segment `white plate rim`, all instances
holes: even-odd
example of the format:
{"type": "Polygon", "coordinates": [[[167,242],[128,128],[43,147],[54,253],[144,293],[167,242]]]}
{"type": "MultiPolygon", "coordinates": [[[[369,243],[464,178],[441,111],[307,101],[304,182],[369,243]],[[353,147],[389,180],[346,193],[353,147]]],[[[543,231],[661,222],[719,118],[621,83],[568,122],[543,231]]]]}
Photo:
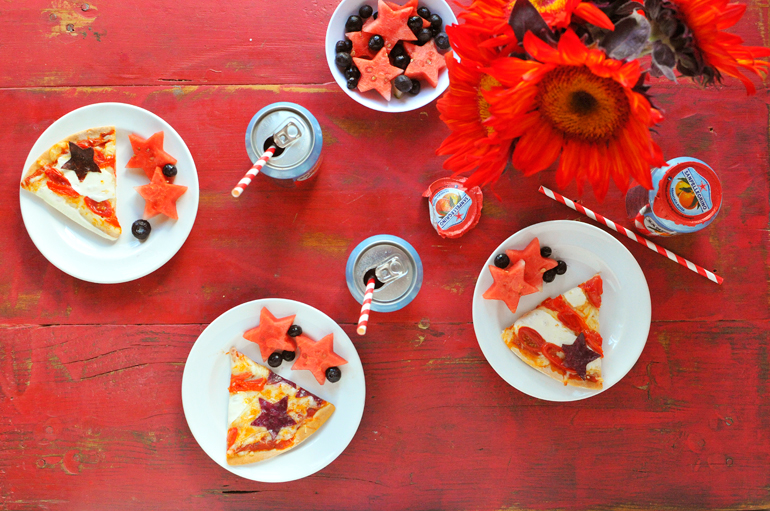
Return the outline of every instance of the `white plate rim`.
{"type": "MultiPolygon", "coordinates": [[[[348,447],[360,426],[365,406],[366,389],[363,367],[354,344],[341,327],[330,317],[318,309],[305,303],[283,298],[262,298],[238,305],[223,313],[204,329],[194,343],[186,360],[182,379],[181,390],[183,409],[186,421],[194,438],[202,450],[214,461],[223,468],[234,474],[249,480],[268,483],[288,482],[310,476],[328,466],[348,447]],[[206,433],[195,417],[194,408],[199,403],[196,399],[194,382],[196,375],[192,374],[191,363],[199,356],[206,356],[204,344],[218,345],[222,352],[222,358],[232,344],[232,338],[223,338],[217,341],[208,341],[209,337],[216,336],[241,314],[247,314],[257,325],[262,307],[277,308],[279,305],[297,309],[298,317],[305,310],[321,316],[322,320],[332,325],[336,352],[340,343],[345,344],[348,349],[345,354],[348,363],[343,368],[343,378],[345,378],[345,368],[353,368],[361,373],[360,386],[356,386],[358,396],[351,396],[351,403],[354,407],[355,418],[347,423],[354,425],[349,430],[349,434],[338,442],[338,447],[326,461],[312,465],[308,464],[289,476],[277,477],[270,473],[269,463],[276,459],[301,458],[302,449],[309,441],[305,442],[291,451],[266,461],[250,465],[234,466],[227,465],[224,455],[224,451],[210,445],[204,437],[206,433]]],[[[323,438],[322,435],[333,435],[336,433],[324,428],[329,424],[324,424],[312,438],[323,438]]],[[[321,398],[323,392],[307,384],[300,385],[321,398]]],[[[224,442],[227,418],[222,416],[222,446],[224,442]]],[[[254,361],[263,366],[261,358],[255,357],[254,361]]],[[[227,393],[224,385],[221,390],[223,396],[227,393]]],[[[322,389],[320,385],[312,378],[312,383],[322,389]]],[[[296,377],[288,376],[290,380],[297,381],[296,377]]],[[[211,360],[212,371],[216,362],[211,360]]],[[[339,409],[339,401],[334,405],[339,409]]],[[[297,325],[303,321],[298,318],[297,325]]],[[[227,363],[229,375],[229,357],[227,363]]]]}
{"type": "MultiPolygon", "coordinates": [[[[648,284],[641,268],[629,250],[613,236],[600,228],[583,222],[571,220],[555,220],[533,224],[518,231],[501,243],[492,253],[483,266],[476,283],[473,298],[473,316],[474,330],[479,346],[488,362],[503,380],[521,392],[535,398],[548,401],[561,402],[575,401],[590,398],[608,390],[624,377],[633,368],[645,347],[651,324],[651,301],[648,284]],[[627,357],[627,361],[621,374],[611,382],[605,378],[603,388],[599,390],[582,389],[566,385],[563,395],[549,395],[542,391],[522,386],[521,381],[512,377],[513,372],[527,371],[521,374],[534,375],[540,383],[562,385],[561,383],[546,376],[525,364],[506,347],[506,351],[510,353],[510,358],[498,359],[492,352],[492,342],[498,342],[504,345],[499,335],[494,339],[487,339],[479,324],[483,321],[481,306],[485,290],[482,281],[485,273],[489,272],[488,265],[492,265],[495,255],[517,243],[517,238],[532,238],[542,236],[542,232],[549,228],[581,231],[598,236],[626,257],[624,274],[630,282],[644,292],[634,296],[634,310],[644,326],[635,333],[631,341],[633,349],[627,357]]],[[[531,296],[538,303],[549,296],[559,294],[545,289],[531,296]]],[[[516,316],[523,314],[525,310],[519,309],[516,316]]],[[[608,264],[611,267],[617,267],[619,263],[608,264]]],[[[526,243],[518,243],[522,248],[526,243]]]]}
{"type": "MultiPolygon", "coordinates": [[[[81,116],[86,116],[95,110],[112,108],[118,110],[124,109],[148,117],[163,127],[167,141],[171,135],[180,146],[183,153],[176,158],[181,161],[185,157],[190,168],[185,177],[188,190],[185,195],[189,195],[192,204],[187,207],[186,216],[175,223],[176,236],[174,242],[157,257],[150,259],[148,263],[133,272],[115,272],[114,276],[102,274],[98,276],[88,271],[89,267],[82,268],[72,264],[64,253],[50,249],[43,239],[48,228],[37,224],[30,219],[31,215],[32,202],[41,200],[20,187],[19,203],[24,225],[33,243],[43,256],[54,266],[66,274],[84,281],[100,284],[115,284],[133,281],[152,273],[170,260],[184,244],[189,236],[196,218],[199,204],[199,181],[193,157],[183,139],[173,127],[158,115],[138,106],[120,102],[102,102],[83,106],[69,112],[58,119],[42,132],[33,145],[27,157],[21,174],[22,178],[31,164],[46,150],[54,144],[76,131],[63,130],[62,126],[81,116]]],[[[59,214],[51,211],[54,221],[58,221],[69,227],[75,223],[59,214]]],[[[122,225],[123,231],[121,236],[131,236],[131,225],[122,225]]],[[[120,129],[119,114],[116,114],[116,122],[110,123],[120,129]]],[[[115,169],[119,174],[122,169],[115,169]]],[[[76,229],[83,229],[80,225],[76,229]]]]}

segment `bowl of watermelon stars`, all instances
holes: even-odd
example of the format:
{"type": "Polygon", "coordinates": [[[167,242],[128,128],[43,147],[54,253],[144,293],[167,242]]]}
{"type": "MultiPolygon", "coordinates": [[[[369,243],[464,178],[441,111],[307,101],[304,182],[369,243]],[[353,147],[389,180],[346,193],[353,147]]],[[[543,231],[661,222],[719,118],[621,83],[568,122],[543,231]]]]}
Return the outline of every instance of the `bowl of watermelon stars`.
{"type": "Polygon", "coordinates": [[[332,15],[326,33],[325,49],[328,63],[335,81],[352,99],[369,108],[385,112],[406,112],[425,106],[440,96],[449,85],[446,56],[450,49],[449,39],[445,31],[446,26],[458,22],[448,4],[443,0],[343,0],[332,15]]]}

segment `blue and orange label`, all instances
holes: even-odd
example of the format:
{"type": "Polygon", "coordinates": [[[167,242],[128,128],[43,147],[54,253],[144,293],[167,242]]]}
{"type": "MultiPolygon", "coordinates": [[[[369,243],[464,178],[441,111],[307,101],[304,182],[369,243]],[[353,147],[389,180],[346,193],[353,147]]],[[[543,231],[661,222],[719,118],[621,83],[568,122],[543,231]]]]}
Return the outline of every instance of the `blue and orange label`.
{"type": "Polygon", "coordinates": [[[669,198],[672,205],[682,214],[686,216],[697,216],[708,212],[713,208],[712,193],[712,188],[708,180],[707,180],[692,167],[690,165],[674,176],[669,184],[669,198]]]}

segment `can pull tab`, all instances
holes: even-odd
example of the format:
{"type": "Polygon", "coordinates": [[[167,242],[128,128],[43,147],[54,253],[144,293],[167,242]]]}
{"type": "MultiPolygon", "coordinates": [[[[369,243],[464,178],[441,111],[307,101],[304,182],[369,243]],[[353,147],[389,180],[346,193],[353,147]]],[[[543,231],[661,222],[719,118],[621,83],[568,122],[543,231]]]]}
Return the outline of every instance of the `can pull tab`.
{"type": "Polygon", "coordinates": [[[408,274],[408,267],[400,260],[399,256],[393,256],[375,268],[375,276],[383,285],[396,280],[408,274]]]}
{"type": "Polygon", "coordinates": [[[291,119],[277,131],[273,135],[273,140],[277,147],[284,149],[302,136],[299,126],[295,123],[293,119],[291,119]]]}

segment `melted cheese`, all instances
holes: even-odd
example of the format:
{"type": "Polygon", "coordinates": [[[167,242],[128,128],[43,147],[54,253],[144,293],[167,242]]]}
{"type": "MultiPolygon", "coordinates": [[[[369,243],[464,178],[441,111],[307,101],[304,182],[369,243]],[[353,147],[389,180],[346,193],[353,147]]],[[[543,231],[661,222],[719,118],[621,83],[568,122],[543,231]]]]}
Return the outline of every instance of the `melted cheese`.
{"type": "Polygon", "coordinates": [[[518,329],[525,326],[531,328],[541,335],[546,341],[561,347],[566,344],[573,344],[577,336],[570,330],[565,327],[556,319],[544,310],[538,308],[522,317],[514,323],[516,333],[518,333],[518,329]]]}
{"type": "Polygon", "coordinates": [[[59,156],[54,167],[58,169],[65,177],[69,182],[73,189],[83,196],[86,196],[97,202],[115,198],[115,190],[116,186],[114,177],[110,171],[104,170],[98,173],[94,172],[87,172],[83,181],[80,181],[75,171],[71,170],[63,170],[62,167],[72,157],[68,152],[59,156]]]}
{"type": "Polygon", "coordinates": [[[117,239],[98,229],[82,216],[77,208],[70,205],[66,198],[52,191],[46,186],[40,186],[35,193],[51,206],[78,224],[95,233],[107,239],[112,240],[117,239]]]}
{"type": "Polygon", "coordinates": [[[567,302],[574,308],[577,309],[587,302],[586,296],[583,290],[579,287],[575,287],[566,292],[562,295],[567,302]]]}

